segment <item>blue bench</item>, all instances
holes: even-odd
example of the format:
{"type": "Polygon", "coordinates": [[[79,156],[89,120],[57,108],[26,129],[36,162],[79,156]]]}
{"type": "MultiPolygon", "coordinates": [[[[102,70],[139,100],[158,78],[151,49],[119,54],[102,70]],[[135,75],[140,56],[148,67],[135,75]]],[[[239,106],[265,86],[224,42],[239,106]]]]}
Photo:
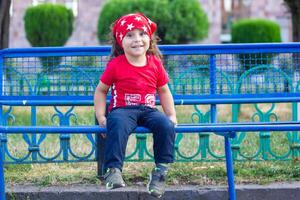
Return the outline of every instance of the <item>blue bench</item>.
{"type": "MultiPolygon", "coordinates": [[[[227,171],[229,199],[236,199],[234,180],[232,151],[230,139],[235,137],[237,132],[274,131],[300,131],[300,124],[294,115],[292,121],[276,122],[238,122],[222,123],[218,122],[217,105],[222,104],[238,105],[236,104],[276,103],[289,102],[296,103],[300,102],[299,81],[297,75],[295,80],[291,80],[281,73],[280,77],[286,78],[288,84],[285,82],[278,84],[278,80],[274,78],[272,87],[264,85],[256,80],[229,78],[224,75],[228,67],[240,68],[242,64],[237,65],[235,59],[243,59],[245,66],[250,59],[255,68],[245,69],[246,73],[241,73],[240,77],[246,76],[248,72],[257,69],[261,75],[266,72],[268,63],[263,60],[271,59],[270,54],[286,54],[294,66],[293,70],[297,70],[299,61],[293,54],[300,53],[300,43],[292,44],[257,44],[235,45],[192,45],[160,46],[167,61],[166,65],[172,80],[170,87],[173,93],[175,105],[199,105],[205,104],[210,105],[210,121],[205,123],[199,123],[179,124],[176,128],[176,132],[185,134],[194,133],[203,134],[208,133],[215,133],[224,137],[225,158],[227,171]],[[175,63],[182,68],[168,68],[175,63]],[[202,77],[193,77],[196,72],[202,73],[202,77]]],[[[66,121],[60,120],[60,126],[49,125],[45,126],[38,126],[33,121],[31,126],[15,126],[7,125],[3,107],[22,106],[30,106],[36,115],[36,106],[93,106],[92,95],[101,71],[97,73],[89,68],[84,67],[72,68],[74,63],[70,57],[83,56],[99,56],[105,61],[100,60],[101,67],[95,66],[102,69],[107,61],[106,57],[110,51],[109,47],[74,48],[64,47],[62,48],[39,48],[17,49],[5,49],[0,52],[0,65],[1,71],[0,96],[2,123],[0,131],[2,135],[1,142],[2,146],[8,134],[32,134],[37,133],[44,134],[69,134],[96,133],[96,137],[98,170],[99,177],[103,174],[103,149],[105,141],[100,137],[98,133],[104,133],[106,130],[95,125],[70,126],[66,121]],[[48,58],[48,63],[55,62],[57,57],[63,57],[63,63],[51,71],[38,65],[40,57],[48,58]],[[75,73],[72,78],[56,77],[61,74],[68,75],[71,70],[87,76],[82,77],[75,73]],[[76,81],[81,81],[83,85],[75,85],[76,81]],[[40,73],[33,78],[29,77],[36,73],[40,73]],[[34,82],[34,87],[29,87],[34,82]],[[11,66],[15,67],[9,70],[11,66]]],[[[5,200],[5,187],[3,166],[5,152],[3,146],[0,153],[0,197],[5,200]]],[[[149,130],[139,126],[134,133],[149,133],[149,130]]],[[[271,68],[276,71],[276,67],[271,68]]]]}

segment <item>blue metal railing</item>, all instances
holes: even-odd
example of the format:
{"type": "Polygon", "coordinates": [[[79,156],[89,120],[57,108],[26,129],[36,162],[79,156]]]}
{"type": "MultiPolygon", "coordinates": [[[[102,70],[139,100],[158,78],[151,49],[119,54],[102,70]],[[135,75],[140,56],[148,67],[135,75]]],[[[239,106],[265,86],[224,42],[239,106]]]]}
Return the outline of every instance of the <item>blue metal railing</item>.
{"type": "MultiPolygon", "coordinates": [[[[231,122],[237,122],[245,119],[238,118],[239,108],[236,104],[259,103],[292,102],[291,117],[287,120],[294,121],[298,119],[297,103],[300,97],[299,60],[299,43],[281,44],[238,44],[216,45],[170,45],[160,46],[164,59],[165,66],[170,75],[170,84],[176,105],[195,105],[195,111],[191,111],[191,121],[195,123],[224,121],[223,117],[218,114],[216,104],[232,104],[231,122]],[[196,105],[207,104],[211,105],[208,115],[196,105]],[[247,69],[242,65],[250,60],[253,66],[247,69]],[[196,115],[206,116],[195,121],[192,117],[196,115]]],[[[13,108],[17,106],[27,106],[31,108],[31,124],[25,124],[35,126],[38,121],[36,117],[39,113],[39,107],[48,106],[71,106],[65,113],[60,113],[54,108],[53,116],[57,116],[60,123],[71,123],[70,118],[66,116],[67,112],[72,116],[76,116],[73,106],[89,106],[92,111],[93,102],[92,97],[99,78],[109,59],[110,47],[50,47],[48,48],[31,48],[7,49],[0,51],[0,67],[3,79],[0,84],[1,100],[2,126],[8,123],[15,124],[14,119],[22,117],[13,112],[13,108]],[[45,69],[43,65],[48,58],[48,67],[52,65],[52,69],[45,69]],[[42,63],[41,57],[45,58],[42,63]]],[[[7,162],[41,162],[37,156],[29,156],[27,160],[15,158],[9,152],[6,135],[4,133],[1,142],[6,154],[11,158],[7,162]]],[[[284,158],[292,160],[299,150],[294,143],[299,141],[298,135],[294,133],[288,133],[289,140],[296,148],[284,158]]],[[[259,114],[253,112],[252,117],[261,116],[259,120],[263,121],[268,120],[269,115],[262,110],[258,106],[254,105],[259,114]]],[[[28,155],[35,153],[29,150],[32,146],[39,147],[36,139],[25,141],[28,146],[28,155]]],[[[239,149],[235,149],[235,159],[240,159],[244,156],[239,149]]],[[[243,141],[242,134],[234,142],[238,147],[243,141]]],[[[94,151],[91,156],[88,161],[94,161],[96,156],[94,151]]],[[[95,146],[94,139],[89,136],[90,145],[95,146]]],[[[211,158],[204,157],[193,161],[205,161],[211,158]]],[[[199,147],[199,153],[206,151],[203,147],[199,147]]],[[[179,160],[185,160],[179,152],[179,160]]],[[[44,124],[56,125],[53,121],[44,124]]],[[[276,113],[276,119],[280,120],[280,116],[276,113]]],[[[182,138],[178,137],[178,146],[182,138]]],[[[63,145],[62,152],[67,152],[63,145]]],[[[258,154],[254,159],[260,159],[258,154]]],[[[212,153],[211,160],[215,157],[212,153]]],[[[47,142],[43,138],[42,143],[47,142]]]]}
{"type": "MultiPolygon", "coordinates": [[[[299,156],[300,148],[300,140],[298,134],[298,124],[293,122],[298,121],[298,103],[300,99],[300,43],[278,44],[238,44],[216,45],[169,45],[159,46],[164,56],[164,64],[170,76],[170,86],[176,105],[194,105],[195,110],[190,111],[192,124],[196,122],[196,126],[181,126],[177,127],[178,134],[176,139],[177,143],[176,155],[180,161],[202,161],[219,160],[224,157],[214,155],[209,146],[198,147],[198,154],[189,159],[181,155],[179,144],[183,137],[181,133],[198,133],[199,141],[205,143],[209,141],[210,134],[200,134],[204,132],[224,132],[225,140],[225,157],[231,160],[230,142],[234,143],[233,160],[245,160],[250,159],[240,151],[240,146],[245,137],[245,131],[291,131],[287,134],[290,151],[283,156],[277,155],[270,149],[259,147],[258,154],[250,158],[254,160],[269,159],[293,159],[299,156]],[[280,122],[280,115],[274,113],[274,105],[267,113],[255,104],[260,103],[283,103],[281,102],[291,103],[290,115],[289,122],[280,122]],[[259,118],[258,124],[242,124],[238,115],[240,111],[238,105],[246,103],[254,104],[256,113],[252,113],[251,119],[259,118]],[[228,126],[219,123],[220,119],[217,104],[228,104],[232,106],[229,122],[228,126]],[[203,111],[197,105],[206,104],[210,105],[209,111],[203,111]],[[215,125],[207,126],[198,125],[209,121],[215,125]],[[270,122],[275,114],[276,126],[270,122]],[[201,116],[196,120],[192,119],[194,115],[201,116]],[[228,139],[236,133],[237,137],[228,139]],[[203,154],[208,151],[209,155],[203,154]],[[264,156],[269,154],[273,157],[264,156]]],[[[76,115],[73,107],[80,106],[89,106],[92,110],[93,100],[93,93],[100,76],[109,60],[110,47],[51,47],[47,48],[32,48],[6,49],[0,51],[0,74],[2,78],[0,82],[1,125],[0,129],[2,157],[6,162],[15,163],[48,162],[65,162],[96,161],[96,141],[94,132],[105,131],[93,126],[83,127],[64,126],[72,124],[71,117],[76,115]],[[77,131],[86,134],[91,150],[85,158],[76,155],[68,148],[71,135],[67,133],[77,131]],[[60,133],[61,149],[62,155],[53,155],[49,157],[41,156],[40,145],[46,142],[46,135],[53,132],[60,133]],[[12,155],[7,142],[12,133],[21,133],[29,149],[25,156],[20,158],[12,155]],[[38,126],[39,107],[52,106],[54,111],[52,119],[57,116],[59,123],[47,122],[42,127],[38,126]],[[30,122],[16,127],[13,119],[21,118],[11,108],[23,106],[30,108],[30,122]],[[57,106],[68,106],[67,111],[60,111],[57,106]]],[[[136,152],[140,157],[136,158],[131,155],[127,157],[128,161],[133,160],[152,160],[143,156],[138,151],[147,152],[147,147],[143,147],[136,152]]],[[[259,136],[261,143],[270,146],[270,134],[264,134],[259,136]]],[[[232,168],[228,164],[228,179],[233,179],[232,168]]],[[[148,136],[136,136],[137,144],[148,136]]],[[[140,128],[140,132],[149,131],[140,128]]],[[[231,189],[235,186],[231,185],[231,189]]]]}
{"type": "MultiPolygon", "coordinates": [[[[299,57],[293,57],[294,53],[299,53],[298,43],[292,44],[252,44],[230,45],[186,45],[160,46],[161,50],[165,57],[165,65],[169,72],[171,77],[171,81],[170,86],[174,95],[179,95],[183,93],[191,95],[210,95],[211,89],[210,90],[211,83],[204,81],[209,80],[209,76],[202,76],[214,65],[216,66],[215,77],[215,94],[249,94],[282,93],[284,90],[284,81],[288,82],[289,92],[283,92],[288,94],[296,92],[299,85],[297,82],[298,77],[291,77],[298,70],[299,66],[294,64],[299,61],[299,57]],[[250,73],[245,73],[243,63],[249,60],[252,64],[250,73]],[[263,57],[270,54],[274,54],[273,58],[263,57]],[[269,65],[261,65],[266,59],[269,65]],[[240,58],[236,55],[245,55],[245,58],[240,58]],[[188,69],[192,69],[189,73],[185,73],[188,69]],[[202,78],[204,82],[199,82],[202,78]],[[244,88],[252,90],[246,91],[244,88]],[[261,56],[257,57],[258,52],[261,56]]],[[[3,72],[6,76],[4,81],[3,96],[25,96],[29,95],[44,96],[66,95],[75,96],[92,96],[96,84],[100,75],[104,69],[108,59],[108,55],[110,51],[110,47],[81,47],[73,48],[69,47],[57,48],[42,48],[8,49],[1,51],[1,54],[4,59],[2,62],[3,72]],[[53,65],[50,71],[45,70],[39,58],[49,58],[49,65],[53,62],[50,58],[55,57],[61,60],[59,65],[53,65]],[[92,62],[87,62],[83,59],[87,57],[91,57],[92,62]],[[85,85],[89,88],[76,88],[85,85]]]]}
{"type": "MultiPolygon", "coordinates": [[[[239,131],[299,131],[300,129],[300,123],[292,122],[285,122],[283,123],[252,123],[220,124],[211,124],[207,125],[203,124],[187,125],[180,125],[175,128],[177,132],[185,132],[189,133],[200,132],[202,133],[207,132],[215,132],[224,136],[225,138],[225,145],[226,163],[228,182],[229,200],[235,200],[236,198],[233,169],[233,162],[231,149],[231,145],[229,139],[235,137],[235,132],[239,131]]],[[[72,132],[73,134],[87,132],[105,133],[107,129],[96,126],[82,126],[72,127],[68,126],[56,127],[10,127],[0,126],[0,132],[11,133],[21,133],[25,130],[30,133],[38,133],[36,132],[44,133],[68,133],[72,132]]],[[[3,160],[0,160],[0,195],[1,199],[5,200],[5,187],[3,165],[3,160]]],[[[151,130],[141,127],[138,127],[135,131],[141,133],[147,133],[151,130]]],[[[3,152],[1,147],[0,152],[1,156],[3,152]]]]}

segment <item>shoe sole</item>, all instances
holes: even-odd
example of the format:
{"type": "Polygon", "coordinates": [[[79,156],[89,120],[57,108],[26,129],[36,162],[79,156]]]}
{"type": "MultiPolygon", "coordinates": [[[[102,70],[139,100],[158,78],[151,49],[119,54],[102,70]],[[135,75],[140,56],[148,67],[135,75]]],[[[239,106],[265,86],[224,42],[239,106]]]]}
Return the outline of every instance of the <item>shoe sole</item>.
{"type": "Polygon", "coordinates": [[[161,195],[157,195],[157,194],[153,192],[155,191],[150,191],[150,182],[152,181],[152,177],[150,173],[149,177],[149,181],[147,185],[147,190],[150,195],[157,198],[161,198],[162,197],[162,193],[161,195]]]}
{"type": "Polygon", "coordinates": [[[125,187],[125,184],[113,184],[107,183],[106,185],[106,189],[109,190],[118,188],[125,187]]]}
{"type": "Polygon", "coordinates": [[[148,192],[150,195],[159,199],[163,196],[162,195],[158,195],[155,193],[148,190],[148,192]]]}

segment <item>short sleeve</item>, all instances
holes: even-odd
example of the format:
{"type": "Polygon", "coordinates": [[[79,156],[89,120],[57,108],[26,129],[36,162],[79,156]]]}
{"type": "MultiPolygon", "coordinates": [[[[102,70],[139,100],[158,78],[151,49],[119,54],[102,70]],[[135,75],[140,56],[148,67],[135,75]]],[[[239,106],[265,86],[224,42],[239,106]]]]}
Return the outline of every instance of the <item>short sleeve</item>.
{"type": "Polygon", "coordinates": [[[107,85],[110,86],[114,83],[114,65],[110,62],[109,62],[106,67],[100,79],[101,81],[102,82],[107,85]]]}

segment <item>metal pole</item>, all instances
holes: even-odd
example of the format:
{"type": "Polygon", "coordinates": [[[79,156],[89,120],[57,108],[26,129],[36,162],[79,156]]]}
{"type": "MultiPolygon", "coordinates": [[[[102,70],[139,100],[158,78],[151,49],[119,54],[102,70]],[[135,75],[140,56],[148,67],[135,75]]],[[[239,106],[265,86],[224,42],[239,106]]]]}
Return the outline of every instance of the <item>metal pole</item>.
{"type": "Polygon", "coordinates": [[[5,200],[6,199],[5,192],[5,185],[4,170],[4,166],[3,149],[1,145],[0,150],[0,198],[1,200],[5,200]]]}
{"type": "MultiPolygon", "coordinates": [[[[96,135],[96,151],[97,169],[97,175],[100,180],[104,178],[103,177],[106,171],[104,164],[105,154],[105,144],[106,138],[105,138],[99,133],[95,133],[96,135]]],[[[106,105],[106,110],[105,115],[107,118],[108,112],[108,105],[106,105]]],[[[95,125],[99,125],[98,121],[95,115],[95,125]]]]}
{"type": "Polygon", "coordinates": [[[236,200],[236,195],[234,179],[233,164],[233,160],[232,155],[231,146],[229,138],[231,136],[226,136],[224,137],[225,141],[225,146],[226,164],[228,182],[228,186],[229,200],[236,200]]]}
{"type": "MultiPolygon", "coordinates": [[[[4,169],[4,148],[2,145],[2,138],[4,133],[0,133],[0,169],[0,198],[1,200],[5,200],[6,199],[5,192],[5,186],[4,169]]],[[[2,97],[3,91],[3,77],[4,60],[2,55],[0,51],[0,94],[2,97]]],[[[2,115],[3,117],[2,104],[0,107],[0,122],[2,126],[3,124],[3,120],[2,115]]]]}
{"type": "MultiPolygon", "coordinates": [[[[217,87],[216,84],[216,68],[215,55],[210,55],[210,94],[216,94],[217,87]]],[[[216,104],[211,104],[211,122],[213,123],[217,123],[217,109],[216,104]]]]}

